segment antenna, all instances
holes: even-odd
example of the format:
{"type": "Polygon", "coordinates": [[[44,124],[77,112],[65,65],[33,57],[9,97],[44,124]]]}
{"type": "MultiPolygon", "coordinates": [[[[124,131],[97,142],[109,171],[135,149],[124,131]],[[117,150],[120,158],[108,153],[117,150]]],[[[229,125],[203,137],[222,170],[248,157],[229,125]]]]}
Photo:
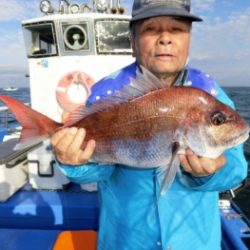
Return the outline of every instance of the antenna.
{"type": "Polygon", "coordinates": [[[121,6],[121,0],[117,0],[117,7],[118,11],[120,14],[124,14],[125,10],[124,7],[121,6]]]}
{"type": "MultiPolygon", "coordinates": [[[[117,12],[117,7],[116,9],[114,2],[113,4],[113,0],[110,0],[110,11],[112,14],[116,14],[117,12]]],[[[114,1],[115,1],[116,0],[114,0],[114,1]]]]}

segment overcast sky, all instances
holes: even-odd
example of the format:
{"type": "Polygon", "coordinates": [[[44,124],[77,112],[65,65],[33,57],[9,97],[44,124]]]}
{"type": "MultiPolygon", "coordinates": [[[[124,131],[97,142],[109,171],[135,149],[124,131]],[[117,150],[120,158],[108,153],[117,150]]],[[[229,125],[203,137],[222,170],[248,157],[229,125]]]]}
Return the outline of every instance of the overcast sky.
{"type": "MultiPolygon", "coordinates": [[[[193,28],[193,33],[191,50],[190,55],[190,65],[198,68],[208,73],[214,77],[221,86],[250,86],[250,0],[192,0],[192,12],[197,15],[201,16],[205,21],[201,23],[194,23],[193,28]]],[[[39,12],[39,6],[40,0],[0,0],[0,87],[7,85],[20,86],[28,86],[28,79],[24,77],[28,72],[28,66],[22,34],[21,24],[21,20],[43,15],[39,12]]],[[[128,14],[130,14],[131,6],[132,1],[121,0],[121,4],[125,6],[128,14]]],[[[86,3],[86,0],[72,0],[71,3],[86,3]]],[[[52,0],[56,6],[59,0],[52,0]]]]}

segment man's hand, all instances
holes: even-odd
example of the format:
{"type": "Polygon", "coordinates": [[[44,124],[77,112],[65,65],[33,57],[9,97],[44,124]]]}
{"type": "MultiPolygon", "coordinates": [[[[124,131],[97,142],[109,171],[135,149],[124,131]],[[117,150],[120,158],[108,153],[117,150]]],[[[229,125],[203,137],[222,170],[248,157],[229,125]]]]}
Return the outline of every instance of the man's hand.
{"type": "Polygon", "coordinates": [[[70,128],[66,128],[59,131],[54,134],[51,138],[51,142],[53,150],[54,153],[58,161],[62,163],[62,164],[77,165],[86,164],[91,157],[94,151],[95,147],[95,141],[93,140],[88,141],[86,147],[83,149],[81,149],[81,145],[83,144],[85,138],[86,132],[83,128],[78,129],[74,127],[70,128]]]}
{"type": "Polygon", "coordinates": [[[211,159],[203,157],[198,157],[200,156],[195,155],[193,151],[187,148],[185,156],[184,154],[183,154],[179,156],[180,162],[184,170],[185,171],[196,177],[203,177],[208,176],[213,174],[223,167],[226,163],[226,159],[224,155],[222,155],[215,159],[211,159]]]}

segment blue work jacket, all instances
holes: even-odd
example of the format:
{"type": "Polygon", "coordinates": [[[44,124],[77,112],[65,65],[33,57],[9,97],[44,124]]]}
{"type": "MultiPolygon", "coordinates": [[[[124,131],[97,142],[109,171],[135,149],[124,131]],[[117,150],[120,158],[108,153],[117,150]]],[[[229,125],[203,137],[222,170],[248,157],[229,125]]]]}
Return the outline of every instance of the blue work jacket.
{"type": "MultiPolygon", "coordinates": [[[[224,152],[228,163],[216,173],[208,177],[196,178],[188,174],[177,175],[173,183],[165,195],[158,198],[161,185],[160,171],[156,168],[148,169],[138,169],[115,165],[115,166],[92,163],[75,167],[60,164],[60,168],[73,182],[82,183],[97,182],[100,205],[100,217],[99,221],[98,250],[154,250],[158,249],[167,250],[216,250],[221,249],[221,228],[218,204],[218,192],[227,190],[235,186],[247,176],[247,163],[243,154],[243,147],[240,145],[224,152]]],[[[208,92],[224,103],[234,108],[233,103],[211,77],[197,70],[187,67],[180,75],[175,84],[195,86],[208,92]]],[[[130,77],[136,77],[136,64],[134,63],[96,83],[92,89],[92,94],[89,99],[89,103],[105,98],[117,89],[121,89],[123,85],[129,82],[130,77]]]]}

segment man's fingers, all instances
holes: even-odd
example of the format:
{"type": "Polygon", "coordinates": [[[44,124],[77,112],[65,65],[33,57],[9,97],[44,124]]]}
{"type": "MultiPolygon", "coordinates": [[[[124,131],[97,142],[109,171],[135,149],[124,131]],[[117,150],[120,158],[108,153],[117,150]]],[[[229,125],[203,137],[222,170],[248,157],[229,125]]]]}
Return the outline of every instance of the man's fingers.
{"type": "Polygon", "coordinates": [[[71,143],[68,147],[67,153],[68,155],[72,155],[76,153],[81,147],[84,141],[85,135],[86,135],[86,131],[85,130],[81,128],[80,130],[79,128],[75,135],[73,132],[74,137],[71,143]]]}
{"type": "Polygon", "coordinates": [[[70,128],[66,131],[66,132],[57,143],[57,144],[53,145],[55,146],[56,152],[61,153],[62,153],[66,152],[72,143],[75,138],[76,135],[78,130],[74,127],[70,128]]]}
{"type": "Polygon", "coordinates": [[[201,164],[200,159],[192,150],[188,149],[186,151],[186,159],[188,166],[189,173],[191,173],[195,175],[199,175],[203,173],[203,169],[201,164]]]}
{"type": "Polygon", "coordinates": [[[226,162],[226,159],[224,155],[219,156],[218,158],[214,159],[201,158],[201,164],[206,172],[209,174],[212,174],[216,172],[224,166],[226,162]]]}
{"type": "Polygon", "coordinates": [[[85,151],[80,151],[78,156],[78,160],[81,164],[81,162],[85,162],[89,160],[93,154],[95,149],[96,144],[94,140],[89,140],[91,141],[88,141],[86,146],[84,150],[85,151]]]}
{"type": "Polygon", "coordinates": [[[68,128],[63,128],[65,129],[62,129],[55,133],[50,139],[52,146],[54,146],[58,144],[58,143],[63,137],[67,132],[68,130],[68,128]]]}
{"type": "Polygon", "coordinates": [[[185,171],[186,172],[191,173],[192,171],[192,169],[187,159],[186,155],[179,155],[179,159],[182,166],[185,171]]]}
{"type": "Polygon", "coordinates": [[[215,159],[211,159],[204,157],[200,157],[196,155],[189,149],[187,150],[186,151],[186,155],[181,155],[179,156],[180,162],[184,170],[185,171],[193,175],[193,176],[200,177],[207,176],[215,173],[216,172],[225,165],[226,161],[224,155],[221,156],[215,159]]]}
{"type": "Polygon", "coordinates": [[[94,151],[95,147],[95,141],[91,140],[87,143],[85,148],[83,149],[81,148],[84,142],[85,137],[86,133],[85,129],[81,128],[80,129],[74,127],[70,128],[63,129],[54,134],[51,138],[51,143],[53,147],[53,150],[58,161],[59,161],[64,164],[77,165],[83,164],[87,162],[92,155],[94,151]]]}

